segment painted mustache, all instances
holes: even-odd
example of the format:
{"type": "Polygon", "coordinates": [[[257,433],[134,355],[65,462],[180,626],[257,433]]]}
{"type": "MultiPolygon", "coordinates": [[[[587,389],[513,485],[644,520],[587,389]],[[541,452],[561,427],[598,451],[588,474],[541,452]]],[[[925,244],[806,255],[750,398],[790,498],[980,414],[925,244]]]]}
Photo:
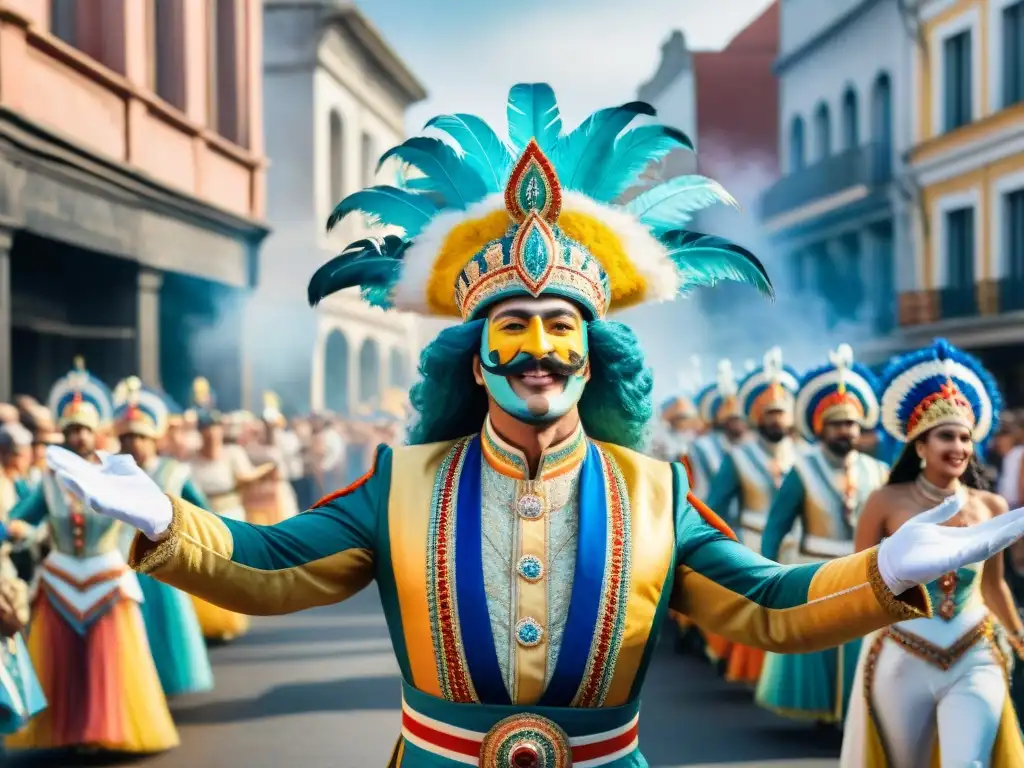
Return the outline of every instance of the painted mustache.
{"type": "Polygon", "coordinates": [[[577,374],[584,368],[587,360],[574,351],[569,351],[570,360],[568,364],[551,353],[540,359],[534,358],[527,355],[520,355],[505,365],[481,362],[482,367],[491,374],[505,377],[518,375],[539,369],[557,376],[570,377],[577,374]]]}

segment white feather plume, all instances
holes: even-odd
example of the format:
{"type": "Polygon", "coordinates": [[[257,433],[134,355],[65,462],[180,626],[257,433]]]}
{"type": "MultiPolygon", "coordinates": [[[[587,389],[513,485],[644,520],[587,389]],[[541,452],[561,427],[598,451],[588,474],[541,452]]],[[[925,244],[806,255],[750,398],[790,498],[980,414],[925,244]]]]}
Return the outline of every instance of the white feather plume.
{"type": "Polygon", "coordinates": [[[768,350],[765,354],[763,359],[764,373],[765,379],[770,382],[775,383],[779,381],[783,370],[782,352],[781,347],[776,346],[768,350]]]}
{"type": "Polygon", "coordinates": [[[727,360],[720,360],[717,369],[717,384],[718,394],[723,397],[731,396],[736,394],[737,386],[736,380],[731,361],[727,360]]]}

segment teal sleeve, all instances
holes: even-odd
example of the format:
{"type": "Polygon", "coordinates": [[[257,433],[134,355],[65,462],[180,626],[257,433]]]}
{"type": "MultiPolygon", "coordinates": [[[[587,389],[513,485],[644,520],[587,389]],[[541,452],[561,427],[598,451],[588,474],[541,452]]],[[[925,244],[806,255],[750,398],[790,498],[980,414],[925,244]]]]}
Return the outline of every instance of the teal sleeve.
{"type": "Polygon", "coordinates": [[[740,481],[734,460],[731,455],[726,455],[718,471],[711,482],[708,497],[705,501],[712,510],[727,510],[739,496],[740,490],[740,481]]]}
{"type": "Polygon", "coordinates": [[[373,472],[362,484],[348,492],[320,501],[317,506],[273,526],[262,526],[221,518],[231,534],[233,542],[232,561],[253,568],[264,570],[279,570],[298,567],[347,550],[375,550],[378,515],[385,512],[391,478],[391,449],[383,445],[377,452],[373,472]]]}
{"type": "Polygon", "coordinates": [[[200,508],[209,510],[209,503],[205,496],[191,480],[186,480],[182,488],[181,494],[181,498],[190,503],[200,508]]]}
{"type": "Polygon", "coordinates": [[[761,554],[771,560],[777,560],[784,539],[791,531],[804,506],[805,490],[800,475],[796,470],[791,470],[785,478],[771,506],[763,533],[761,554]]]}
{"type": "Polygon", "coordinates": [[[19,501],[10,511],[8,517],[12,520],[21,520],[34,526],[41,524],[46,518],[48,510],[42,485],[40,483],[30,494],[19,501]]]}

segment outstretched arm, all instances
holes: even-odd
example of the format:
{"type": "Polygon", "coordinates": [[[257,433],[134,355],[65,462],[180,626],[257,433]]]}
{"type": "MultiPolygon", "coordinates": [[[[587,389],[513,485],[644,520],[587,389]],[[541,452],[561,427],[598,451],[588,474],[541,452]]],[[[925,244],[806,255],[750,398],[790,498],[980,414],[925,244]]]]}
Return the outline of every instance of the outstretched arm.
{"type": "Polygon", "coordinates": [[[819,564],[782,566],[749,550],[730,537],[726,529],[712,524],[718,517],[685,490],[685,472],[680,465],[673,465],[676,490],[677,560],[671,607],[709,631],[741,643],[780,653],[801,653],[837,646],[897,621],[930,615],[931,608],[926,592],[918,586],[897,597],[886,585],[879,571],[877,549],[819,564]]]}
{"type": "Polygon", "coordinates": [[[791,470],[784,480],[771,506],[762,536],[761,555],[770,560],[777,560],[784,538],[790,534],[803,506],[805,497],[805,488],[797,470],[791,470]]]}
{"type": "Polygon", "coordinates": [[[138,533],[133,544],[128,562],[137,570],[223,608],[251,615],[270,615],[287,613],[342,601],[367,586],[374,576],[374,554],[378,515],[384,513],[390,484],[391,450],[382,450],[373,471],[359,482],[325,500],[311,510],[273,526],[259,526],[220,517],[180,498],[170,498],[174,517],[158,542],[138,533]]]}

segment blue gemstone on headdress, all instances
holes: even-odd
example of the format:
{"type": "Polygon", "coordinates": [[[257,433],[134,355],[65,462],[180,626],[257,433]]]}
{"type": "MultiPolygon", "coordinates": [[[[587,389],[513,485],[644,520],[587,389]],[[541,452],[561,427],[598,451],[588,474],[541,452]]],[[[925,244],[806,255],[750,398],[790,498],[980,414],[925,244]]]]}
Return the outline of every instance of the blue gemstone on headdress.
{"type": "Polygon", "coordinates": [[[549,248],[550,242],[543,234],[536,222],[535,220],[526,225],[531,228],[524,239],[521,254],[521,263],[527,275],[535,281],[539,281],[544,275],[552,258],[549,248]]]}
{"type": "Polygon", "coordinates": [[[534,163],[530,165],[520,181],[517,191],[518,202],[524,211],[543,211],[547,202],[548,195],[545,180],[538,165],[534,163]]]}

